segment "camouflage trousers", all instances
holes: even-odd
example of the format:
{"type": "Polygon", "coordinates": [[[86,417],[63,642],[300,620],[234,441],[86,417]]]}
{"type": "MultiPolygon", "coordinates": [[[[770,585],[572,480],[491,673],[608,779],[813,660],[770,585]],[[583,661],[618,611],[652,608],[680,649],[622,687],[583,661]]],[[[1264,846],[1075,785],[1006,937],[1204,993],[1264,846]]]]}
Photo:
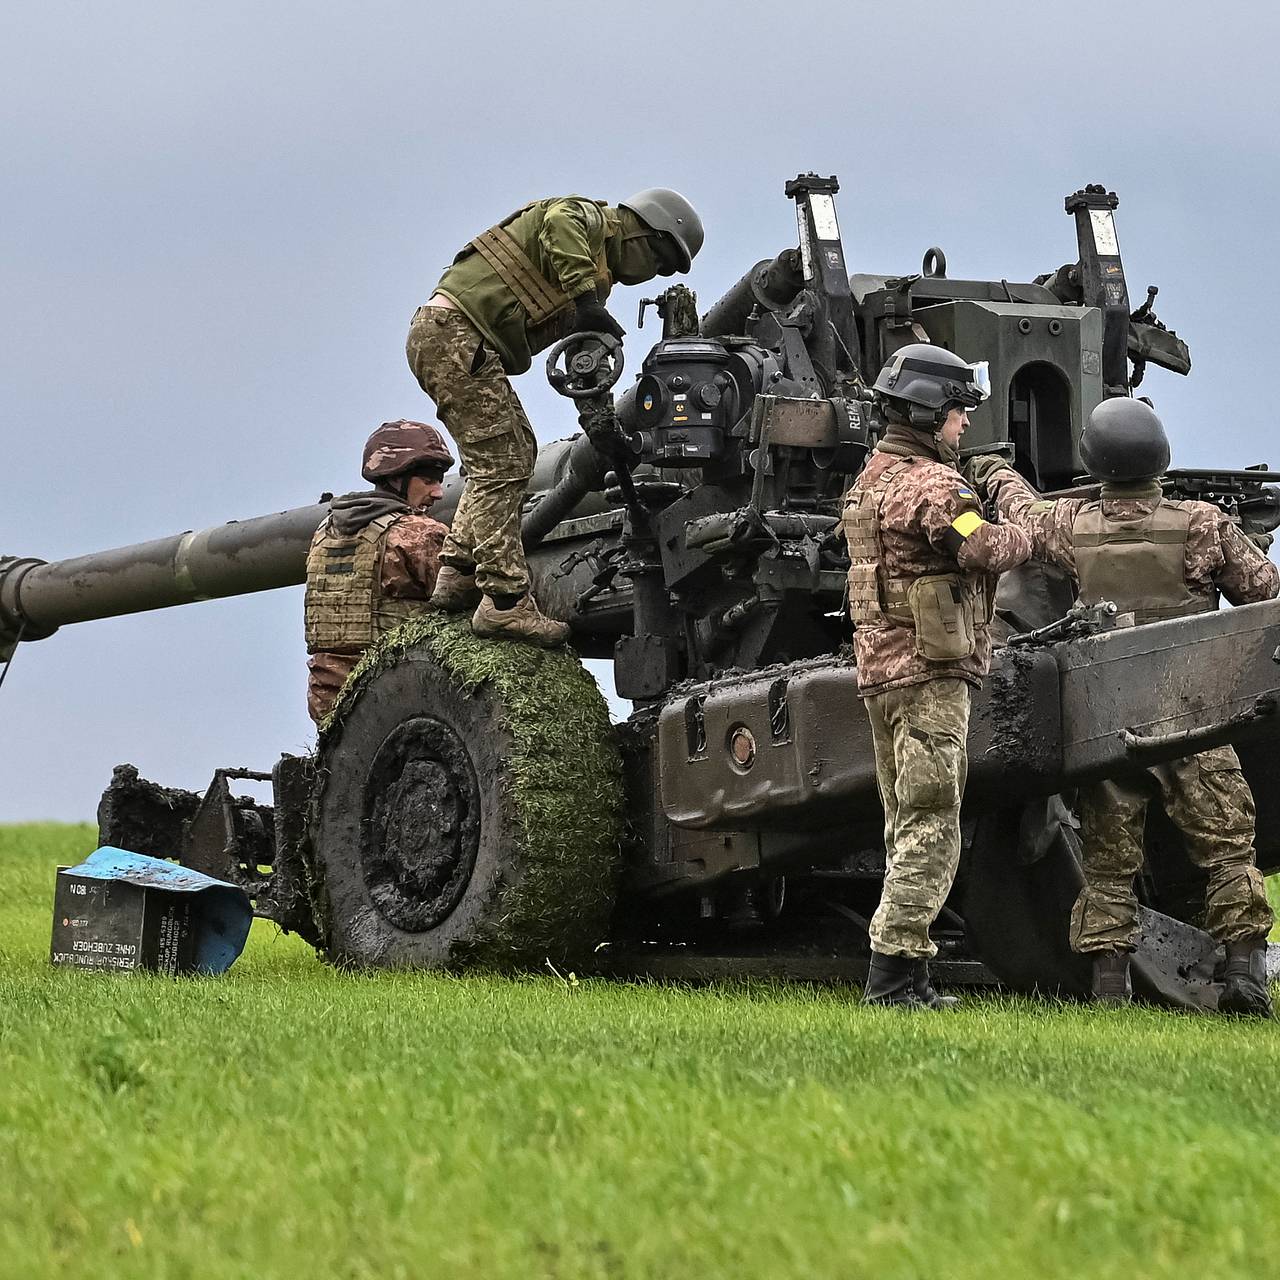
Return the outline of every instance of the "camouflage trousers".
{"type": "Polygon", "coordinates": [[[346,680],[360,660],[361,653],[342,653],[334,651],[319,651],[308,658],[308,674],[307,703],[309,716],[317,725],[331,711],[346,680]]]}
{"type": "Polygon", "coordinates": [[[1139,933],[1138,906],[1133,883],[1144,862],[1144,835],[1148,803],[1159,798],[1172,822],[1182,834],[1188,857],[1208,874],[1204,928],[1219,942],[1238,941],[1266,935],[1274,922],[1262,877],[1255,865],[1254,840],[1255,804],[1234,749],[1222,747],[1148,769],[1136,779],[1109,780],[1080,789],[1079,803],[1083,837],[1085,886],[1073,906],[1070,939],[1074,951],[1083,952],[1131,948],[1139,933]]]}
{"type": "Polygon", "coordinates": [[[872,732],[879,791],[885,815],[886,874],[879,906],[870,924],[871,943],[875,952],[916,958],[931,957],[938,951],[928,934],[952,887],[960,855],[960,806],[967,774],[967,739],[971,685],[961,679],[938,679],[865,697],[872,732]]]}
{"type": "Polygon", "coordinates": [[[519,400],[495,352],[462,312],[437,306],[422,307],[415,313],[405,349],[413,374],[436,405],[440,419],[457,444],[465,476],[464,485],[440,558],[442,562],[467,573],[474,570],[478,586],[487,594],[523,595],[529,588],[528,572],[520,536],[520,511],[537,454],[536,439],[519,400]]]}

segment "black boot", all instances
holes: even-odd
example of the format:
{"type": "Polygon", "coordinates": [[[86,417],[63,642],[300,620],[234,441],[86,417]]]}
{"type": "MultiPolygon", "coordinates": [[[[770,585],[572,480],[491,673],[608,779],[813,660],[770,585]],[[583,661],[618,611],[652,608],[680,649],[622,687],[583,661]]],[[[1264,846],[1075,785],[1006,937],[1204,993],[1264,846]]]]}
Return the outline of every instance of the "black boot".
{"type": "Polygon", "coordinates": [[[888,1005],[916,1005],[914,990],[915,962],[912,958],[878,953],[872,951],[866,985],[863,997],[863,1004],[888,1005]]]}
{"type": "Polygon", "coordinates": [[[1223,988],[1218,1005],[1219,1011],[1224,1013],[1269,1018],[1274,1016],[1266,980],[1266,939],[1256,938],[1226,943],[1226,963],[1223,978],[1223,988]]]}
{"type": "Polygon", "coordinates": [[[927,958],[915,960],[913,990],[916,998],[922,1003],[933,1009],[948,1010],[958,1006],[960,1000],[956,997],[940,995],[931,984],[927,958]]]}
{"type": "Polygon", "coordinates": [[[901,956],[877,953],[873,950],[862,1004],[872,1005],[938,1009],[951,1007],[956,1001],[938,996],[928,982],[927,961],[901,956]]]}
{"type": "Polygon", "coordinates": [[[1094,952],[1093,959],[1092,995],[1096,1001],[1109,1004],[1129,1004],[1132,1000],[1132,988],[1130,976],[1130,953],[1126,950],[1094,952]]]}

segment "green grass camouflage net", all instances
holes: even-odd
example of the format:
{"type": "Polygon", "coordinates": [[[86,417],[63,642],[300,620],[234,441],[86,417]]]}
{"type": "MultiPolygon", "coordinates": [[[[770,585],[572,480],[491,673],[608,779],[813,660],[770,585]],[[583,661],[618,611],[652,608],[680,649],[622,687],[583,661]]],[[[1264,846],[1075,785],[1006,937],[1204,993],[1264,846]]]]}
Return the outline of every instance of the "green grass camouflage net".
{"type": "Polygon", "coordinates": [[[455,947],[454,960],[466,966],[503,969],[541,967],[549,957],[557,963],[581,960],[605,936],[614,900],[624,808],[621,763],[605,700],[577,655],[568,649],[542,650],[526,644],[474,637],[467,620],[429,612],[411,619],[366,651],[321,729],[321,747],[368,683],[411,651],[426,655],[469,692],[485,686],[496,696],[495,704],[513,744],[505,775],[520,830],[519,876],[503,895],[500,912],[466,945],[455,947]]]}

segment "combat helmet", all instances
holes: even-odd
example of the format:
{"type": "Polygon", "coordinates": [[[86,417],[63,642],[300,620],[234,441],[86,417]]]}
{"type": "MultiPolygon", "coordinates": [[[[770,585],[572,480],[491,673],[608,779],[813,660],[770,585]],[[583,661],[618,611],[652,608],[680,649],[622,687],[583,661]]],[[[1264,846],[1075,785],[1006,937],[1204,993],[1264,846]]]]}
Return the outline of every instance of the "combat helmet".
{"type": "Polygon", "coordinates": [[[432,469],[445,474],[455,463],[440,431],[431,425],[403,419],[381,424],[370,436],[364,445],[362,475],[368,482],[376,484],[416,471],[432,469]]]}
{"type": "Polygon", "coordinates": [[[1162,422],[1151,406],[1142,400],[1119,396],[1103,401],[1093,409],[1080,438],[1081,460],[1091,476],[1103,481],[1126,482],[1152,479],[1164,473],[1170,462],[1170,447],[1162,422]]]}
{"type": "Polygon", "coordinates": [[[908,418],[912,426],[921,429],[936,429],[952,405],[974,408],[991,395],[987,362],[968,363],[956,354],[938,346],[926,343],[914,343],[903,346],[893,353],[878,375],[873,389],[908,418]]]}
{"type": "Polygon", "coordinates": [[[630,209],[652,230],[668,233],[675,242],[681,258],[680,271],[687,272],[704,242],[704,227],[701,217],[685,197],[670,188],[651,188],[643,190],[620,202],[619,207],[630,209]]]}

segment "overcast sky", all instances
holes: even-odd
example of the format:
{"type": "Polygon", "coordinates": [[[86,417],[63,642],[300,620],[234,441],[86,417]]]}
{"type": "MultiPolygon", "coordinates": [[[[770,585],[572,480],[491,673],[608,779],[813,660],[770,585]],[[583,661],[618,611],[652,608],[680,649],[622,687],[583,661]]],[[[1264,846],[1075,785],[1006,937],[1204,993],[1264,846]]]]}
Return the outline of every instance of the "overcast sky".
{"type": "MultiPolygon", "coordinates": [[[[298,505],[357,486],[360,443],[380,420],[433,414],[402,356],[407,322],[459,245],[528,198],[574,191],[616,200],[645,185],[673,185],[704,214],[708,240],[689,281],[706,307],[753,262],[795,242],[784,181],[805,169],[839,175],[841,224],[851,271],[914,272],[927,245],[944,246],[951,276],[1026,280],[1076,256],[1063,196],[1090,181],[1119,192],[1118,230],[1134,302],[1159,283],[1159,314],[1190,342],[1196,369],[1186,381],[1154,368],[1146,380],[1183,464],[1279,462],[1269,301],[1277,292],[1277,14],[1270,6],[797,3],[496,4],[370,3],[45,3],[7,6],[0,22],[0,422],[0,552],[54,559],[298,505]]],[[[281,750],[308,749],[300,589],[72,627],[20,651],[0,696],[0,820],[90,818],[114,763],[129,760],[158,781],[201,788],[218,764],[268,768],[281,750]]],[[[537,366],[516,384],[544,441],[572,430],[572,407],[545,389],[537,366]]],[[[628,363],[638,367],[634,290],[622,290],[614,311],[629,330],[628,363]]]]}

